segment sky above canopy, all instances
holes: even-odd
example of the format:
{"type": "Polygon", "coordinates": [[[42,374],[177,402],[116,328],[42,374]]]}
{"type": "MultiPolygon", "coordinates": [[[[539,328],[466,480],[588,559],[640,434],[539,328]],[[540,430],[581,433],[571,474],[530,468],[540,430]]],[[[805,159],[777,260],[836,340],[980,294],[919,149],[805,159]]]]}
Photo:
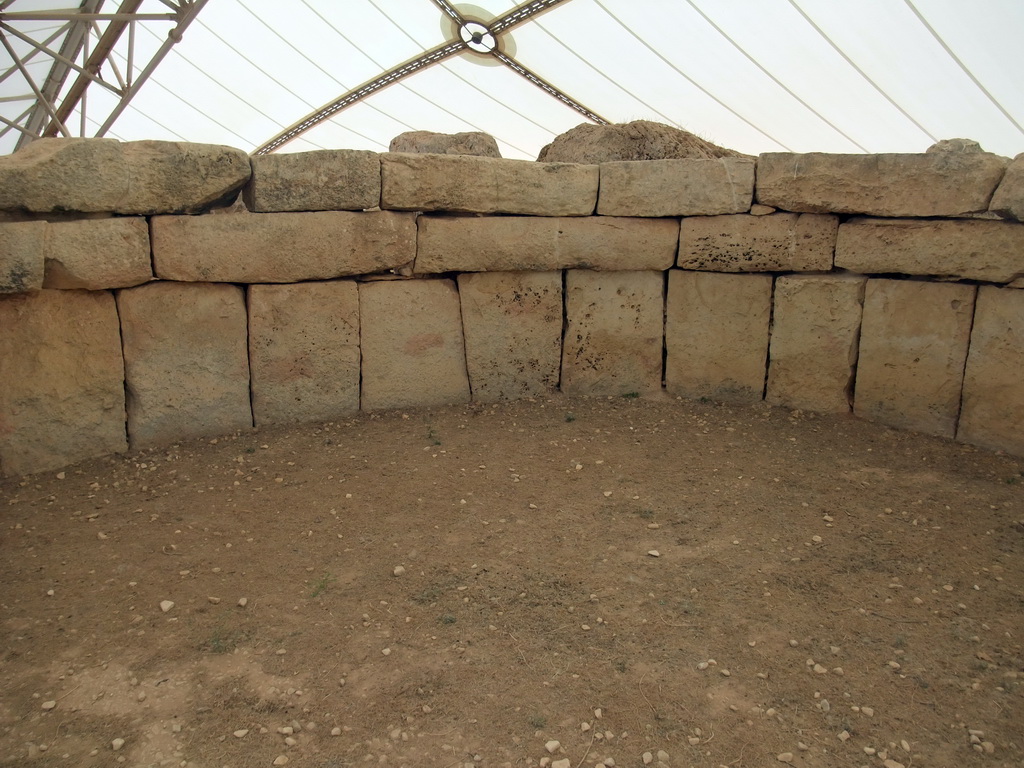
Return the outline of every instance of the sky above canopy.
{"type": "MultiPolygon", "coordinates": [[[[615,0],[565,0],[498,35],[503,53],[610,123],[646,119],[682,127],[715,143],[745,152],[921,152],[939,139],[962,137],[977,140],[987,150],[1010,156],[1024,152],[1024,1],[1018,0],[615,0]]],[[[458,36],[458,29],[434,0],[209,0],[105,135],[123,140],[162,139],[225,144],[252,152],[293,124],[356,87],[458,36]]],[[[494,135],[504,157],[534,159],[543,145],[587,118],[487,54],[462,53],[420,70],[340,111],[277,149],[283,152],[346,148],[386,151],[392,138],[406,130],[483,131],[494,135]]],[[[41,84],[53,60],[37,54],[19,71],[10,53],[25,57],[29,44],[10,30],[38,39],[61,32],[58,22],[5,20],[3,13],[57,9],[72,3],[41,0],[0,0],[0,27],[7,42],[0,59],[0,117],[15,123],[35,101],[26,75],[41,84]]],[[[119,98],[95,83],[88,90],[84,122],[79,108],[66,123],[72,135],[94,135],[119,98]]],[[[138,24],[131,42],[137,69],[160,47],[173,23],[150,21],[138,24]]],[[[510,0],[477,0],[471,5],[451,3],[461,14],[487,24],[517,8],[510,0]]],[[[1,123],[0,153],[13,152],[20,133],[1,123]]],[[[113,60],[126,75],[127,35],[114,47],[113,60]]],[[[138,11],[167,12],[169,2],[141,0],[138,11]]],[[[117,11],[118,2],[107,2],[102,11],[117,11]]]]}

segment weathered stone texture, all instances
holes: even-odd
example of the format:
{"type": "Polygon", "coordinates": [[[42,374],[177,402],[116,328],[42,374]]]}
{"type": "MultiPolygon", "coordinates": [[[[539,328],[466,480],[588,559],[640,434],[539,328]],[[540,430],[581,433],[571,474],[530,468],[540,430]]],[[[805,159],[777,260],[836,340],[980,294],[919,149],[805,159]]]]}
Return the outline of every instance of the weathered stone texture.
{"type": "Polygon", "coordinates": [[[386,271],[410,262],[415,258],[416,226],[413,214],[385,212],[310,212],[306,213],[239,214],[193,217],[156,217],[151,222],[155,272],[161,278],[170,280],[254,283],[296,282],[386,271]]]}
{"type": "Polygon", "coordinates": [[[501,213],[546,216],[584,216],[592,214],[596,206],[599,181],[599,166],[550,163],[456,155],[394,153],[381,155],[382,171],[381,208],[397,210],[501,213]]]}
{"type": "Polygon", "coordinates": [[[866,286],[856,379],[854,411],[860,417],[887,425],[951,438],[955,434],[974,306],[975,286],[917,281],[869,280],[866,286]]]}
{"type": "Polygon", "coordinates": [[[44,288],[97,290],[130,287],[144,283],[153,278],[148,225],[145,219],[140,217],[117,217],[52,223],[47,226],[45,241],[45,269],[44,288]]]}
{"type": "Polygon", "coordinates": [[[964,383],[962,411],[956,438],[961,441],[1024,456],[1024,336],[1024,290],[1004,289],[983,285],[979,289],[964,383]]]}
{"type": "Polygon", "coordinates": [[[393,153],[417,153],[482,156],[500,158],[501,156],[496,140],[491,135],[481,132],[465,132],[450,134],[427,131],[409,131],[399,135],[390,142],[389,151],[393,153]]]}
{"type": "Polygon", "coordinates": [[[372,281],[359,285],[359,297],[362,362],[362,385],[361,408],[365,411],[393,408],[443,405],[469,402],[470,398],[459,298],[453,282],[449,280],[372,281]]]}
{"type": "Polygon", "coordinates": [[[679,228],[678,221],[670,219],[645,220],[610,217],[561,218],[557,217],[457,217],[419,216],[418,221],[418,243],[415,270],[421,274],[454,271],[539,271],[572,268],[603,270],[664,270],[671,266],[675,257],[679,228]]]}
{"type": "Polygon", "coordinates": [[[251,428],[246,311],[243,290],[235,285],[156,283],[118,291],[117,304],[122,326],[127,395],[128,433],[132,448],[164,445],[179,440],[229,433],[251,428]]]}
{"type": "Polygon", "coordinates": [[[850,408],[850,393],[857,353],[865,278],[853,276],[827,276],[795,275],[778,278],[775,286],[773,327],[770,344],[770,358],[766,400],[770,404],[821,412],[848,412],[850,408]]]}
{"type": "Polygon", "coordinates": [[[733,215],[706,217],[690,217],[682,220],[677,265],[683,269],[728,272],[793,271],[828,271],[832,268],[838,222],[836,216],[815,214],[778,213],[769,215],[733,215]]]}
{"type": "Polygon", "coordinates": [[[466,355],[473,401],[489,402],[543,395],[558,387],[562,328],[562,274],[557,272],[499,272],[459,275],[458,284],[465,335],[466,355]]]}
{"type": "Polygon", "coordinates": [[[767,153],[759,156],[757,167],[756,202],[790,211],[803,212],[862,214],[893,217],[906,216],[953,216],[987,209],[994,190],[1002,177],[1007,162],[1004,158],[988,153],[937,152],[917,154],[843,154],[809,153],[805,154],[767,153]]]}
{"type": "Polygon", "coordinates": [[[677,216],[700,216],[746,212],[750,210],[753,192],[755,161],[750,158],[729,157],[718,159],[674,159],[637,162],[608,162],[600,165],[600,187],[597,211],[600,215],[654,217],[677,216]]]}
{"type": "Polygon", "coordinates": [[[244,198],[249,210],[255,212],[359,210],[374,208],[379,205],[381,184],[379,155],[373,151],[340,149],[342,150],[322,150],[299,153],[252,156],[252,178],[244,190],[244,198]]]}
{"type": "Polygon", "coordinates": [[[40,290],[43,286],[44,270],[44,240],[47,223],[40,221],[22,221],[18,222],[0,222],[0,294],[16,294],[40,290]]]}
{"type": "Polygon", "coordinates": [[[0,158],[0,210],[111,212],[126,214],[195,213],[215,205],[230,202],[250,176],[249,158],[244,151],[224,146],[160,141],[141,141],[122,143],[113,139],[39,139],[12,155],[0,158]]]}
{"type": "Polygon", "coordinates": [[[572,395],[617,395],[660,391],[662,380],[664,273],[648,271],[628,272],[594,272],[587,270],[571,270],[566,273],[566,302],[567,324],[562,353],[561,390],[572,395]]]}
{"type": "Polygon", "coordinates": [[[652,121],[638,120],[623,124],[598,125],[590,123],[583,123],[556,137],[554,141],[541,150],[537,161],[548,162],[591,163],[689,158],[749,157],[738,152],[716,145],[682,129],[652,121]]]}
{"type": "Polygon", "coordinates": [[[990,203],[989,210],[1001,216],[1019,221],[1024,221],[1024,152],[1015,157],[1007,168],[1004,176],[994,194],[990,203]]]}
{"type": "Polygon", "coordinates": [[[837,267],[860,273],[900,273],[914,275],[928,275],[998,282],[1007,282],[1024,275],[1024,223],[977,220],[929,221],[875,219],[855,219],[839,225],[834,263],[837,267]]]}
{"type": "Polygon", "coordinates": [[[693,399],[706,397],[717,401],[750,403],[762,400],[765,383],[772,299],[772,277],[768,275],[741,275],[671,270],[669,275],[666,315],[665,347],[667,351],[665,381],[667,391],[693,399]]]}
{"type": "Polygon", "coordinates": [[[45,291],[0,300],[0,475],[21,474],[48,470],[91,457],[126,450],[123,368],[117,310],[112,296],[107,292],[45,291]]]}
{"type": "Polygon", "coordinates": [[[352,280],[286,285],[253,285],[248,288],[249,346],[253,416],[256,426],[333,420],[359,410],[360,365],[358,288],[352,280]]]}

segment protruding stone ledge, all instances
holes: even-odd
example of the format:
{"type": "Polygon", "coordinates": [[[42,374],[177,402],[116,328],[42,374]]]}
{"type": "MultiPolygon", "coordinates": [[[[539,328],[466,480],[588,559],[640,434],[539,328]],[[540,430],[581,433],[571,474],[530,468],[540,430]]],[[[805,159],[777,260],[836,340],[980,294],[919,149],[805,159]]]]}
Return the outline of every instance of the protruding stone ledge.
{"type": "Polygon", "coordinates": [[[384,209],[418,211],[444,211],[474,213],[499,213],[544,216],[588,216],[594,212],[597,201],[599,177],[598,166],[526,161],[475,156],[401,153],[381,154],[382,188],[380,207],[384,209]]]}
{"type": "Polygon", "coordinates": [[[416,226],[413,214],[389,212],[311,212],[258,214],[236,213],[198,217],[156,217],[151,221],[155,270],[158,277],[170,280],[251,283],[285,283],[381,272],[412,262],[415,257],[416,226]]]}
{"type": "Polygon", "coordinates": [[[1006,283],[1024,275],[1024,224],[991,220],[923,221],[863,218],[851,220],[840,225],[837,238],[835,260],[836,267],[864,274],[899,273],[913,275],[947,277],[1006,283]]]}
{"type": "Polygon", "coordinates": [[[676,159],[608,162],[600,164],[600,190],[597,211],[599,215],[649,217],[700,216],[746,212],[750,210],[753,193],[755,161],[751,158],[728,157],[717,159],[676,159]]]}
{"type": "Polygon", "coordinates": [[[248,210],[255,212],[354,211],[376,208],[380,203],[381,179],[379,155],[371,150],[321,150],[301,153],[252,156],[252,178],[243,193],[248,210]]]}
{"type": "Polygon", "coordinates": [[[47,224],[42,221],[18,221],[14,222],[0,222],[0,295],[25,293],[39,290],[43,287],[44,273],[44,241],[47,224]]]}
{"type": "Polygon", "coordinates": [[[147,282],[153,278],[148,223],[143,217],[117,217],[52,223],[47,225],[45,241],[45,271],[44,288],[98,290],[131,287],[147,282]]]}
{"type": "Polygon", "coordinates": [[[418,221],[418,238],[416,271],[423,274],[456,271],[542,271],[577,268],[601,270],[665,270],[673,264],[677,247],[679,224],[675,219],[642,220],[631,218],[603,217],[566,218],[556,217],[463,217],[419,216],[418,221]]]}
{"type": "Polygon", "coordinates": [[[1003,178],[995,192],[990,203],[989,210],[1001,216],[1018,221],[1024,221],[1024,152],[1015,157],[1008,167],[1003,178]]]}
{"type": "Polygon", "coordinates": [[[759,156],[757,166],[756,199],[759,203],[794,212],[861,214],[891,217],[955,216],[986,210],[1006,167],[1006,159],[990,153],[935,152],[920,154],[877,154],[873,155],[812,153],[803,154],[767,153],[759,156]]]}
{"type": "Polygon", "coordinates": [[[776,213],[767,215],[730,215],[707,217],[689,217],[682,220],[677,265],[683,269],[725,272],[802,271],[827,271],[832,268],[838,222],[837,216],[813,214],[776,213]]]}

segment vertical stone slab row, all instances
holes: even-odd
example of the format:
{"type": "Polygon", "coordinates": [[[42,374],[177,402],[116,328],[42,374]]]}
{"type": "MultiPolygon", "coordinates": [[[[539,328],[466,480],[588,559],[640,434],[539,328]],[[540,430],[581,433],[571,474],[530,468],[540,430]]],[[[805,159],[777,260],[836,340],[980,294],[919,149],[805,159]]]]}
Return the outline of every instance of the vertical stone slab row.
{"type": "Polygon", "coordinates": [[[453,280],[382,281],[359,284],[359,303],[362,361],[361,409],[365,411],[393,408],[446,405],[469,402],[470,398],[459,298],[453,280]]]}
{"type": "Polygon", "coordinates": [[[566,303],[567,327],[563,342],[561,384],[562,391],[574,395],[619,395],[660,390],[662,381],[664,273],[647,271],[597,272],[586,270],[571,270],[566,272],[566,303]]]}
{"type": "Polygon", "coordinates": [[[733,403],[749,403],[762,401],[766,374],[773,278],[769,275],[727,274],[671,270],[669,276],[666,310],[666,363],[665,384],[668,392],[692,399],[706,398],[733,403]]]}
{"type": "Polygon", "coordinates": [[[490,402],[544,395],[558,387],[562,328],[562,273],[554,271],[459,274],[458,284],[465,335],[467,365],[474,402],[490,402]]]}
{"type": "Polygon", "coordinates": [[[223,434],[251,428],[246,312],[243,289],[232,285],[160,282],[118,291],[117,300],[123,336],[129,440],[133,448],[156,446],[192,438],[223,434]]]}
{"type": "Polygon", "coordinates": [[[856,361],[866,278],[855,276],[793,275],[778,278],[775,285],[774,311],[766,401],[771,404],[820,412],[849,412],[851,405],[851,391],[856,361]]]}
{"type": "Polygon", "coordinates": [[[333,420],[359,410],[360,381],[359,318],[358,288],[353,280],[283,285],[250,285],[248,291],[249,347],[253,415],[256,426],[333,420]]]}
{"type": "Polygon", "coordinates": [[[117,313],[113,297],[108,292],[55,291],[44,290],[33,294],[0,299],[0,475],[21,474],[54,468],[99,455],[126,450],[123,368],[117,313]]]}
{"type": "Polygon", "coordinates": [[[1024,290],[983,286],[979,289],[964,382],[962,409],[957,436],[960,441],[1024,456],[1024,340],[1024,290]]]}

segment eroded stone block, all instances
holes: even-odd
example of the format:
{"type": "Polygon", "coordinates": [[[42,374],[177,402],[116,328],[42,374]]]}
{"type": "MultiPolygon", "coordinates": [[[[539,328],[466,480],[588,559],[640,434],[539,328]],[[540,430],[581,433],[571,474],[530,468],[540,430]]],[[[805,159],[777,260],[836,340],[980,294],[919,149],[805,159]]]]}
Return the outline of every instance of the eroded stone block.
{"type": "Polygon", "coordinates": [[[252,177],[243,194],[249,211],[260,212],[303,211],[355,211],[373,208],[379,206],[381,185],[379,154],[370,151],[341,149],[282,154],[257,155],[252,157],[252,177]]]}
{"type": "Polygon", "coordinates": [[[753,193],[755,161],[751,158],[726,157],[717,159],[667,159],[661,160],[608,162],[600,164],[600,188],[597,212],[602,215],[650,217],[683,216],[704,216],[745,212],[750,210],[753,193]]]}
{"type": "Polygon", "coordinates": [[[43,286],[44,270],[44,240],[47,224],[42,221],[25,221],[21,222],[0,222],[0,294],[17,294],[40,290],[43,286]]]}
{"type": "Polygon", "coordinates": [[[45,269],[44,288],[97,290],[130,287],[147,282],[153,278],[148,225],[145,219],[140,217],[116,217],[51,223],[47,225],[45,241],[45,269]]]}
{"type": "Polygon", "coordinates": [[[1016,156],[1007,168],[1005,173],[990,202],[989,210],[1001,216],[1019,221],[1024,221],[1024,152],[1016,156]]]}
{"type": "Polygon", "coordinates": [[[832,267],[838,224],[837,216],[813,214],[777,213],[768,215],[736,215],[684,218],[681,223],[678,266],[685,269],[724,272],[791,271],[829,271],[832,267]]]}

